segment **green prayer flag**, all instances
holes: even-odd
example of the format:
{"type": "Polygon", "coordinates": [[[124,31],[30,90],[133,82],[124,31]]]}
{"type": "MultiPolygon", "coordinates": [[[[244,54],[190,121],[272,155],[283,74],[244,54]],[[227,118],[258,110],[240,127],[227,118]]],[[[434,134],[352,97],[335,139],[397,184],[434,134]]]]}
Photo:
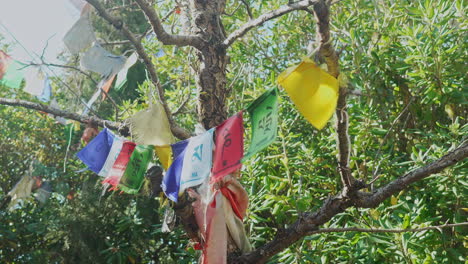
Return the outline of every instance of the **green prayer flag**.
{"type": "Polygon", "coordinates": [[[18,89],[21,87],[22,81],[24,77],[24,74],[22,70],[25,66],[17,61],[13,60],[8,66],[6,71],[1,80],[0,78],[0,85],[3,85],[14,89],[18,89]]]}
{"type": "Polygon", "coordinates": [[[146,171],[149,164],[152,159],[153,155],[154,146],[148,145],[137,145],[133,152],[127,165],[127,167],[120,181],[118,188],[125,192],[130,194],[134,194],[138,193],[143,183],[146,171]]]}
{"type": "Polygon", "coordinates": [[[247,110],[250,115],[252,136],[250,146],[243,159],[243,161],[249,158],[272,143],[275,139],[277,134],[278,118],[278,92],[277,88],[273,88],[264,93],[249,106],[247,110]]]}

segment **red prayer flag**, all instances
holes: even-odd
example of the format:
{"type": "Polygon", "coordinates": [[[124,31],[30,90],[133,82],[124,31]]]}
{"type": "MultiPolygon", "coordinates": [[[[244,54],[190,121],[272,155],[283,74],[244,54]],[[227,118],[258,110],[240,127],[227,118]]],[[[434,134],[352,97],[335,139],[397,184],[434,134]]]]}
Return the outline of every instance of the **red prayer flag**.
{"type": "Polygon", "coordinates": [[[241,168],[241,160],[243,156],[243,133],[244,129],[243,124],[242,112],[240,112],[226,120],[220,125],[216,129],[215,148],[211,182],[213,183],[219,181],[225,176],[241,168]]]}
{"type": "Polygon", "coordinates": [[[5,73],[12,58],[4,52],[0,50],[0,81],[3,77],[3,76],[5,73]]]}
{"type": "Polygon", "coordinates": [[[113,75],[108,79],[104,82],[101,88],[101,89],[106,92],[102,94],[102,101],[106,99],[106,94],[108,94],[115,77],[117,76],[115,74],[113,75]]]}
{"type": "Polygon", "coordinates": [[[127,165],[134,150],[136,146],[136,144],[132,142],[126,140],[123,144],[122,149],[115,162],[108,174],[107,176],[102,183],[104,184],[107,183],[113,186],[114,187],[110,189],[116,189],[120,181],[120,180],[124,173],[127,167],[127,165]]]}

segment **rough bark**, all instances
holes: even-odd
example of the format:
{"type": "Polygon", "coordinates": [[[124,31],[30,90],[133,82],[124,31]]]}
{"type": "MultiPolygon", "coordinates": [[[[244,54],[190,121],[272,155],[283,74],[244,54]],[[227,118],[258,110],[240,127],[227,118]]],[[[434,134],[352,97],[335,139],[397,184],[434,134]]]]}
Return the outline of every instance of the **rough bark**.
{"type": "Polygon", "coordinates": [[[226,87],[226,69],[228,61],[228,57],[224,48],[219,45],[225,38],[225,33],[220,16],[223,13],[226,3],[225,1],[214,1],[192,0],[190,6],[192,22],[191,33],[200,36],[206,41],[206,45],[197,51],[199,62],[196,69],[196,81],[198,92],[198,109],[199,120],[206,129],[217,126],[227,118],[226,99],[229,93],[226,87]]]}

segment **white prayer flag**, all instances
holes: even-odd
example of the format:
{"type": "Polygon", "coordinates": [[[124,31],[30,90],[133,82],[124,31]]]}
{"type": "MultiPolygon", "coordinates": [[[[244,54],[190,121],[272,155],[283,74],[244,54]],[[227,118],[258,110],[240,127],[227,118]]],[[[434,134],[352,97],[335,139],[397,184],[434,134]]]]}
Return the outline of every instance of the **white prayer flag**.
{"type": "Polygon", "coordinates": [[[82,50],[89,47],[96,39],[88,14],[85,14],[77,20],[77,21],[72,27],[66,34],[63,39],[65,45],[69,51],[73,54],[78,54],[82,50]]]}
{"type": "Polygon", "coordinates": [[[93,46],[86,51],[81,58],[80,63],[81,68],[85,70],[89,70],[100,74],[104,76],[104,78],[108,78],[113,75],[118,73],[125,65],[126,59],[124,56],[118,56],[111,53],[106,50],[96,42],[94,42],[93,46]]]}
{"type": "Polygon", "coordinates": [[[120,153],[123,145],[124,139],[116,135],[114,135],[114,137],[113,142],[106,160],[102,168],[99,172],[98,175],[106,178],[109,172],[112,168],[120,153]]]}
{"type": "Polygon", "coordinates": [[[122,70],[118,73],[115,85],[116,89],[120,89],[125,83],[127,80],[127,76],[129,68],[134,65],[137,61],[138,60],[138,56],[136,52],[131,55],[131,56],[127,58],[124,66],[122,70]]]}
{"type": "Polygon", "coordinates": [[[25,84],[24,91],[32,95],[37,96],[41,96],[44,89],[45,75],[41,72],[39,67],[31,66],[27,68],[26,67],[25,76],[25,84]]]}
{"type": "Polygon", "coordinates": [[[209,175],[211,170],[212,164],[213,136],[214,128],[213,128],[198,136],[190,138],[189,142],[186,148],[183,163],[180,182],[179,195],[183,193],[185,189],[193,186],[201,184],[209,175]]]}

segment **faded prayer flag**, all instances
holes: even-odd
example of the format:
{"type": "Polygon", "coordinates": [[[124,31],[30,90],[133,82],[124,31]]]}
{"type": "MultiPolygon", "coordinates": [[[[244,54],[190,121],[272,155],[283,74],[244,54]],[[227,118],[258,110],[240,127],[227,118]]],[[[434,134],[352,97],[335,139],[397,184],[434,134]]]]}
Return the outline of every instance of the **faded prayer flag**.
{"type": "Polygon", "coordinates": [[[102,168],[106,160],[113,143],[113,134],[106,128],[99,133],[96,137],[79,152],[76,154],[81,161],[87,165],[89,169],[98,174],[102,168]]]}
{"type": "Polygon", "coordinates": [[[153,153],[154,147],[150,145],[137,145],[132,154],[129,162],[123,176],[120,181],[118,187],[123,191],[130,194],[134,194],[138,193],[143,183],[144,179],[148,166],[151,161],[153,157],[153,153]]]}
{"type": "Polygon", "coordinates": [[[153,145],[158,146],[172,144],[174,141],[174,137],[171,131],[170,125],[164,108],[162,104],[158,101],[155,101],[148,109],[142,110],[133,115],[129,120],[130,127],[130,131],[134,139],[137,144],[148,145],[153,145]]]}
{"type": "Polygon", "coordinates": [[[43,83],[43,88],[42,92],[40,96],[37,98],[43,102],[49,102],[52,93],[52,89],[50,81],[47,75],[46,74],[43,83]]]}
{"type": "Polygon", "coordinates": [[[286,91],[302,115],[315,127],[320,130],[324,127],[335,111],[338,98],[338,92],[339,88],[337,79],[321,69],[310,59],[304,59],[300,64],[289,68],[278,76],[278,82],[286,91]]]}
{"type": "Polygon", "coordinates": [[[214,128],[213,128],[198,136],[190,138],[188,144],[186,148],[184,157],[180,183],[179,194],[183,193],[185,189],[197,185],[202,184],[205,179],[209,176],[212,164],[213,136],[214,128]]]}
{"type": "Polygon", "coordinates": [[[35,96],[39,96],[42,95],[44,88],[45,80],[45,76],[43,72],[41,71],[40,67],[33,66],[29,66],[24,70],[25,74],[24,77],[25,81],[25,85],[23,89],[26,92],[30,94],[35,96]]]}
{"type": "Polygon", "coordinates": [[[24,73],[23,68],[26,66],[13,59],[5,53],[0,50],[0,84],[14,89],[19,89],[21,86],[24,77],[24,73]]]}
{"type": "Polygon", "coordinates": [[[113,165],[107,176],[103,181],[102,183],[105,184],[109,184],[113,186],[112,190],[113,189],[117,189],[117,187],[127,167],[127,165],[134,150],[136,146],[136,144],[132,142],[128,141],[124,141],[121,151],[118,156],[113,165]]]}
{"type": "Polygon", "coordinates": [[[128,71],[137,61],[138,60],[138,56],[136,52],[134,52],[131,56],[127,58],[124,66],[122,70],[117,74],[115,86],[115,90],[119,90],[125,85],[127,81],[127,77],[128,71]]]}
{"type": "Polygon", "coordinates": [[[215,147],[211,182],[216,182],[220,180],[225,176],[241,168],[242,164],[240,162],[243,156],[243,133],[244,129],[243,125],[242,112],[240,112],[226,120],[216,128],[216,132],[215,147]]]}
{"type": "Polygon", "coordinates": [[[85,14],[80,17],[65,35],[63,41],[68,50],[72,54],[77,54],[81,51],[91,46],[96,39],[92,25],[90,19],[89,14],[85,14]]]}
{"type": "Polygon", "coordinates": [[[276,87],[263,94],[250,105],[247,110],[250,115],[252,133],[250,146],[243,159],[243,161],[249,158],[272,143],[275,139],[277,135],[278,117],[278,91],[276,87]]]}
{"type": "Polygon", "coordinates": [[[106,160],[102,168],[98,174],[99,176],[106,177],[109,173],[122,150],[123,144],[125,140],[122,138],[118,136],[114,135],[114,137],[113,142],[106,160]]]}
{"type": "Polygon", "coordinates": [[[111,53],[106,50],[98,43],[94,42],[93,46],[86,51],[81,58],[80,63],[80,67],[86,70],[89,70],[101,74],[104,78],[108,78],[113,75],[118,73],[124,66],[126,61],[126,58],[122,56],[118,56],[111,53]]]}
{"type": "Polygon", "coordinates": [[[105,100],[108,94],[113,82],[116,75],[113,75],[109,78],[104,80],[103,79],[99,85],[100,88],[103,93],[102,94],[102,100],[105,100]]]}
{"type": "Polygon", "coordinates": [[[169,199],[175,202],[179,201],[178,200],[178,195],[180,186],[180,182],[183,164],[185,149],[183,149],[180,154],[176,157],[171,165],[165,174],[161,185],[164,192],[169,199]]]}

